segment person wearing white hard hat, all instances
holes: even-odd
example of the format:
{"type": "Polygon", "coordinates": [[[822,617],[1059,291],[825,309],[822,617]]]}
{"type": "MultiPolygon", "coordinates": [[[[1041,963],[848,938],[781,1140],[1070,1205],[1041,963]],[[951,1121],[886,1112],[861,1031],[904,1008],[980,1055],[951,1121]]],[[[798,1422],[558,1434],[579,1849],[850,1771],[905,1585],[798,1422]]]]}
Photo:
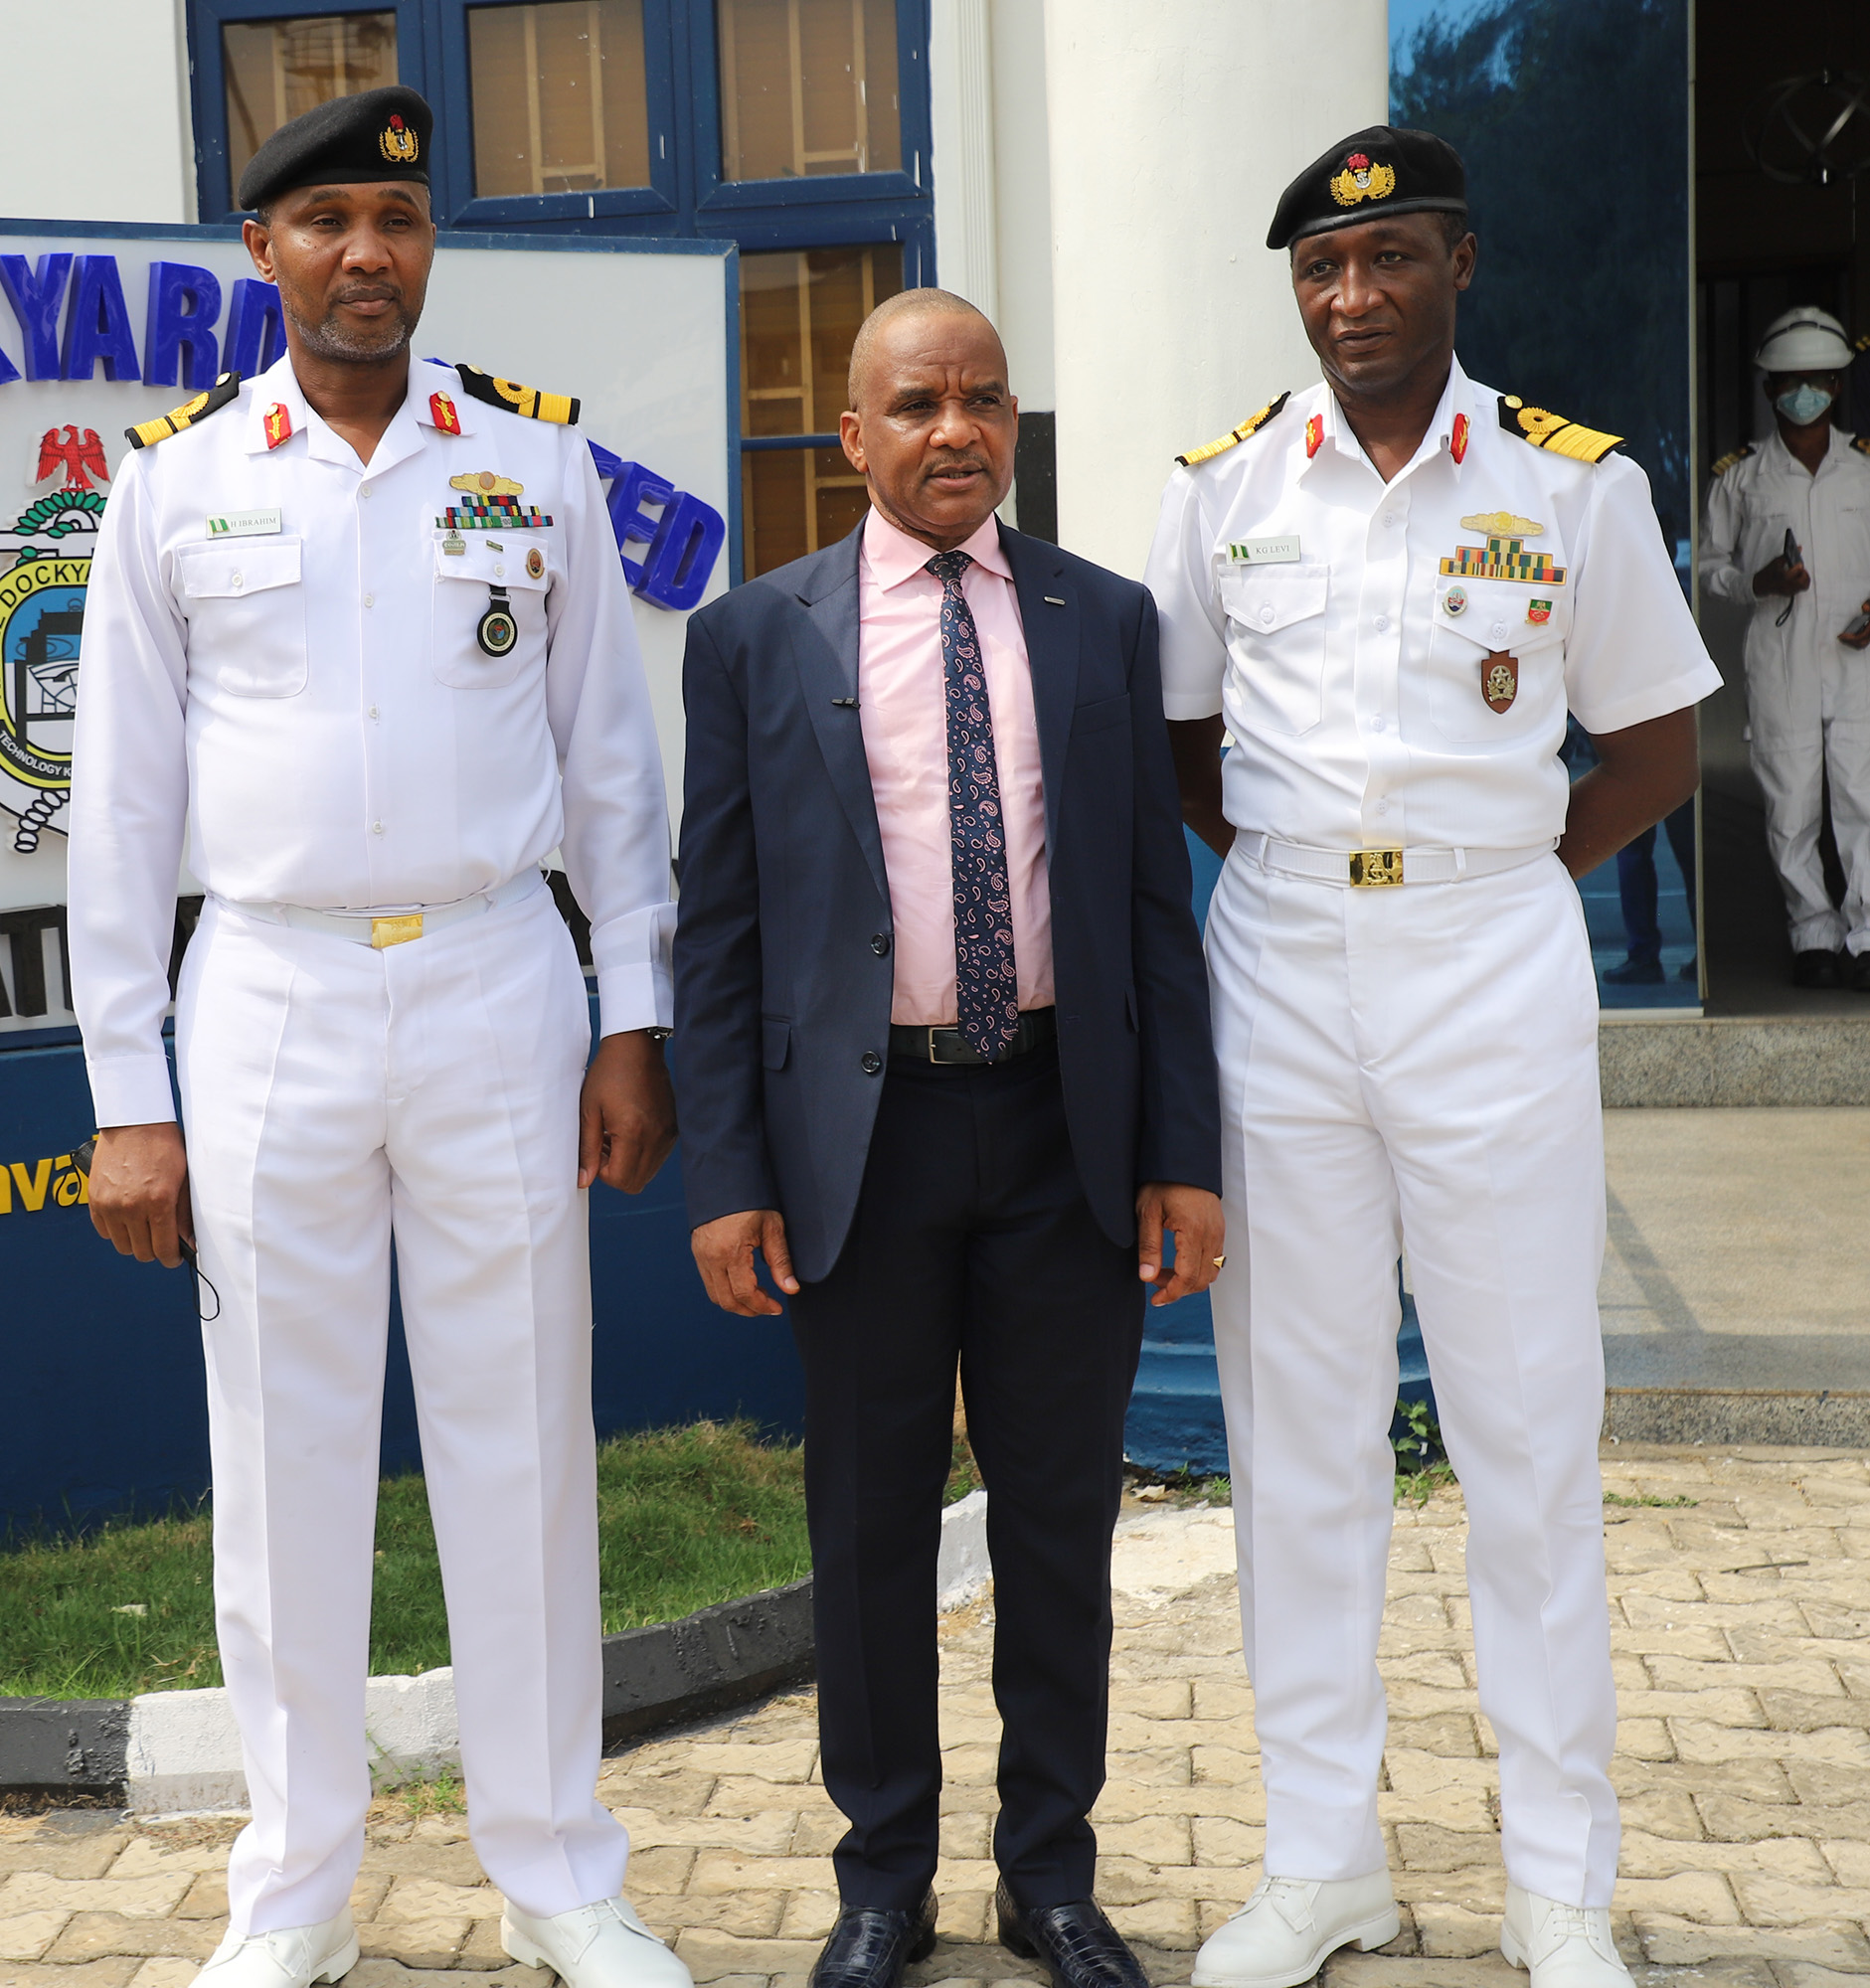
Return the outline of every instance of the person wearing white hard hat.
{"type": "Polygon", "coordinates": [[[1714,463],[1702,540],[1701,579],[1704,588],[1750,609],[1745,664],[1754,768],[1764,790],[1769,847],[1785,895],[1796,986],[1870,985],[1870,437],[1852,437],[1833,425],[1832,416],[1854,351],[1841,323],[1813,305],[1789,309],[1772,323],[1755,357],[1776,414],[1774,432],[1714,463]],[[1818,845],[1827,774],[1833,831],[1847,885],[1842,907],[1833,905],[1824,880],[1818,845]]]}

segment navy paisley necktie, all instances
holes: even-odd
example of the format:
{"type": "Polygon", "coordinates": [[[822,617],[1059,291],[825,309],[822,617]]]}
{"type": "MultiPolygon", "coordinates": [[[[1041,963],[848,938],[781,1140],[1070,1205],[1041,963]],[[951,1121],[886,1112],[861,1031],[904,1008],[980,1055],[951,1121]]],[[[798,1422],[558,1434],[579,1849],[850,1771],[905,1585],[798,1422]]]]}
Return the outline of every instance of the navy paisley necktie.
{"type": "Polygon", "coordinates": [[[1011,918],[1009,877],[988,691],[976,625],[962,590],[962,575],[973,562],[965,552],[951,551],[931,559],[926,567],[943,585],[938,629],[944,670],[958,1022],[961,1037],[990,1063],[1015,1040],[1019,1020],[1017,971],[1011,918]]]}

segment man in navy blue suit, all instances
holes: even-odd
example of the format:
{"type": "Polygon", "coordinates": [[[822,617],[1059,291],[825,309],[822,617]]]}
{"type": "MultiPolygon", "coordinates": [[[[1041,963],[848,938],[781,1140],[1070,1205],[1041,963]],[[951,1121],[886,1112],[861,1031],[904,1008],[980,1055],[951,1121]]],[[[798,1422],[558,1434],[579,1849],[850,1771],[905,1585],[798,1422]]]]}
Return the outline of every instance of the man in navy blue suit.
{"type": "Polygon", "coordinates": [[[841,440],[871,494],[867,520],[843,542],[748,583],[692,617],[686,658],[687,767],[675,963],[678,1099],[695,1254],[711,1298],[745,1316],[781,1311],[758,1280],[759,1257],[786,1294],[806,1378],[806,1487],[813,1554],[823,1778],[851,1825],[834,1855],[843,1910],[813,1972],[814,1988],[889,1988],[934,1945],[939,1762],[936,1717],[935,1571],[957,1363],[988,1503],[996,1602],[995,1695],[1003,1720],[996,1851],[1000,1939],[1047,1964],[1059,1988],[1144,1988],[1140,1968],[1093,1900],[1096,1842],[1087,1818],[1104,1780],[1110,1615],[1107,1563],[1146,1289],[1159,1305],[1207,1287],[1222,1256],[1218,1108],[1206,986],[1158,677],[1156,611],[1144,588],[996,522],[1012,476],[1018,414],[999,337],[977,309],[942,291],[895,296],[858,333],[841,440]]]}

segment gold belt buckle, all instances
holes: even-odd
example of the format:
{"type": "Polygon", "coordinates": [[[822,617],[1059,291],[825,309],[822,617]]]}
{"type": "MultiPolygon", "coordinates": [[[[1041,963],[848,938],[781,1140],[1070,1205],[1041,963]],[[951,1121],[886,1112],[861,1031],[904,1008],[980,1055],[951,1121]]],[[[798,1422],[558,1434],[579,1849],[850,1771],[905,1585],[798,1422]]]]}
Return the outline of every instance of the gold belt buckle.
{"type": "Polygon", "coordinates": [[[420,913],[374,917],[371,921],[371,946],[376,949],[383,949],[421,938],[424,930],[424,915],[420,913]]]}
{"type": "Polygon", "coordinates": [[[1402,885],[1404,881],[1403,862],[1404,852],[1400,849],[1370,849],[1351,853],[1349,860],[1349,882],[1354,887],[1376,888],[1402,885]]]}

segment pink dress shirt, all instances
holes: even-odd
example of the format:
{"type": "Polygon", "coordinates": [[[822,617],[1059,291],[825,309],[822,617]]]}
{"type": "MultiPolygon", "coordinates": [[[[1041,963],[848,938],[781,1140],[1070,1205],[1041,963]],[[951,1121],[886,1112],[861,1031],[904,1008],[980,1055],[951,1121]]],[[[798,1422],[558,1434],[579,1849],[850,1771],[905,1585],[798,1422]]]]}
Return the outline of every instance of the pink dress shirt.
{"type": "MultiPolygon", "coordinates": [[[[923,1026],[954,1025],[957,1009],[944,678],[938,624],[942,585],[925,567],[935,553],[872,510],[867,517],[859,560],[860,617],[859,710],[895,919],[893,1023],[923,1026]]],[[[973,559],[961,581],[984,656],[1006,842],[1020,1008],[1055,1004],[1042,771],[1031,674],[1012,575],[991,516],[962,548],[973,559]]]]}

